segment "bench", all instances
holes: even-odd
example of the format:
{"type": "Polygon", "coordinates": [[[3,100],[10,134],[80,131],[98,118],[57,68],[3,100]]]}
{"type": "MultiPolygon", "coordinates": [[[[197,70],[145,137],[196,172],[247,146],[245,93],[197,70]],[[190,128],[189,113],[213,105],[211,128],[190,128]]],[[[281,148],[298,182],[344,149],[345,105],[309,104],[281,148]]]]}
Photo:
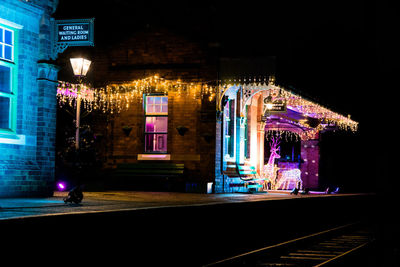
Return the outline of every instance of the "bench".
{"type": "Polygon", "coordinates": [[[223,171],[223,174],[227,175],[229,177],[238,177],[242,180],[247,181],[251,180],[255,180],[256,178],[257,173],[254,166],[247,165],[243,164],[238,164],[235,162],[227,162],[227,167],[225,171],[223,171]]]}
{"type": "Polygon", "coordinates": [[[247,181],[251,180],[255,180],[256,179],[256,175],[257,173],[254,166],[244,165],[237,165],[238,173],[239,173],[239,177],[243,180],[247,181]]]}
{"type": "Polygon", "coordinates": [[[236,183],[232,183],[228,186],[233,187],[244,187],[248,189],[253,190],[262,189],[263,185],[258,183],[260,181],[264,181],[264,179],[258,179],[257,176],[257,172],[254,166],[247,165],[243,164],[238,164],[235,162],[227,162],[227,167],[225,171],[223,171],[223,175],[224,174],[231,178],[236,178],[236,177],[245,182],[236,183]]]}
{"type": "Polygon", "coordinates": [[[148,162],[144,163],[124,163],[118,164],[116,168],[113,171],[111,184],[115,187],[130,189],[157,189],[168,190],[172,183],[177,182],[183,179],[185,169],[184,164],[152,162],[148,162]]]}

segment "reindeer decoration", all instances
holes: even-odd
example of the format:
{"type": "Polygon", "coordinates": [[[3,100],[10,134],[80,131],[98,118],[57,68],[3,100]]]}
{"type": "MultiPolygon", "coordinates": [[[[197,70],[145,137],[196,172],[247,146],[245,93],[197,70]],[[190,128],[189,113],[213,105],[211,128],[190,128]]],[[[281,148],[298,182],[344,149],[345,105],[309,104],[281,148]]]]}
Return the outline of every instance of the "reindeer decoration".
{"type": "Polygon", "coordinates": [[[271,186],[271,190],[275,188],[276,178],[276,174],[278,170],[278,166],[275,166],[274,162],[276,158],[280,158],[280,155],[276,152],[279,150],[280,138],[280,137],[274,138],[276,137],[272,137],[272,139],[270,143],[270,151],[271,153],[267,164],[265,166],[264,164],[263,174],[265,181],[264,185],[266,188],[266,183],[270,182],[271,186]]]}
{"type": "Polygon", "coordinates": [[[278,175],[277,181],[275,185],[275,189],[280,189],[287,190],[295,188],[301,189],[303,184],[303,182],[301,178],[301,170],[297,168],[293,168],[295,169],[281,169],[280,171],[280,175],[278,175]]]}

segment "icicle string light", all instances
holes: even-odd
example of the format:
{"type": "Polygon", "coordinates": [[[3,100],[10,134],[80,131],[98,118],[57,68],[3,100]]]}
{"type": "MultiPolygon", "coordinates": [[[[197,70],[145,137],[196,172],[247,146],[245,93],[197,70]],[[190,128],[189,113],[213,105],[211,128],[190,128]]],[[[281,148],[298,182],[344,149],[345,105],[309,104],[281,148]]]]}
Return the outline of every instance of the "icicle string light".
{"type": "Polygon", "coordinates": [[[59,85],[57,89],[57,96],[59,105],[62,106],[67,104],[74,107],[76,106],[76,100],[78,96],[81,98],[82,104],[85,109],[89,111],[93,110],[94,106],[93,104],[96,97],[95,94],[95,90],[86,85],[82,84],[72,84],[63,82],[59,82],[59,85]]]}
{"type": "Polygon", "coordinates": [[[272,141],[273,138],[279,138],[285,141],[285,142],[292,141],[297,141],[295,142],[302,140],[302,138],[305,138],[305,135],[304,137],[297,133],[290,131],[285,130],[281,131],[271,130],[267,130],[265,133],[265,139],[268,141],[272,141]]]}
{"type": "Polygon", "coordinates": [[[190,97],[194,99],[204,98],[211,102],[215,99],[217,87],[202,83],[188,83],[177,80],[166,80],[155,75],[147,78],[133,81],[129,83],[117,84],[110,84],[105,87],[94,89],[83,86],[61,82],[59,82],[57,93],[58,101],[60,105],[68,104],[74,106],[78,93],[84,101],[85,108],[92,110],[101,110],[102,112],[119,113],[130,108],[131,104],[142,100],[144,94],[153,93],[167,94],[173,91],[177,96],[186,97],[190,97]]]}
{"type": "Polygon", "coordinates": [[[336,125],[339,129],[348,130],[355,132],[358,130],[358,122],[351,119],[349,115],[346,117],[312,101],[306,99],[286,89],[275,84],[274,80],[268,80],[264,78],[265,79],[249,79],[229,80],[219,86],[218,90],[217,109],[222,110],[221,104],[223,98],[226,93],[231,91],[233,87],[237,90],[242,90],[241,109],[241,113],[244,117],[246,106],[250,104],[253,96],[259,93],[262,93],[272,97],[272,101],[280,100],[286,102],[287,108],[311,118],[317,119],[321,122],[322,128],[329,126],[332,124],[336,125]]]}

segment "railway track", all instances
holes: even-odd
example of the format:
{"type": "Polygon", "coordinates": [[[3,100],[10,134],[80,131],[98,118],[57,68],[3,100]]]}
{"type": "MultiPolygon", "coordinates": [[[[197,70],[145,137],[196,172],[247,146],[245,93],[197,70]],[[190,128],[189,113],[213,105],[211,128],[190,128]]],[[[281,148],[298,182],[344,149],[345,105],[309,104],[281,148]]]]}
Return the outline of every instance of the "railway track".
{"type": "Polygon", "coordinates": [[[374,237],[370,228],[364,224],[359,222],[344,225],[318,232],[277,244],[264,247],[241,254],[204,265],[205,266],[313,266],[317,267],[322,266],[327,266],[358,250],[374,241],[374,237]]]}

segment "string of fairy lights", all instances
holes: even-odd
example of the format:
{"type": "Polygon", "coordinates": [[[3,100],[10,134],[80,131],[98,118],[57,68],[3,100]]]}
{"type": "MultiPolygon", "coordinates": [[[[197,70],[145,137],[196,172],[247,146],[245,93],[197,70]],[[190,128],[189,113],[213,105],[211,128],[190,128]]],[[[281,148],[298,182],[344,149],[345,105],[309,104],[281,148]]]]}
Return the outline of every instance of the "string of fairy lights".
{"type": "Polygon", "coordinates": [[[279,138],[278,137],[287,142],[290,141],[294,141],[296,142],[302,140],[302,138],[299,133],[294,132],[286,130],[268,130],[266,131],[265,132],[265,138],[267,141],[271,141],[275,138],[279,138]]]}
{"type": "MultiPolygon", "coordinates": [[[[206,99],[211,102],[217,99],[217,110],[218,104],[231,84],[220,84],[216,86],[208,83],[188,82],[184,82],[180,80],[168,80],[155,75],[150,77],[136,80],[127,83],[111,84],[104,87],[96,88],[83,84],[74,84],[60,81],[57,90],[58,103],[61,107],[65,105],[76,107],[77,99],[81,98],[81,104],[89,112],[96,110],[109,114],[119,113],[130,108],[133,103],[137,103],[143,101],[143,95],[153,93],[169,95],[167,94],[172,94],[179,97],[198,99],[206,99]]],[[[284,100],[288,108],[302,114],[306,117],[310,117],[319,120],[320,123],[315,127],[311,127],[306,121],[291,121],[290,123],[307,130],[298,132],[282,131],[287,138],[305,140],[314,138],[317,134],[327,126],[334,125],[340,129],[349,130],[356,133],[359,124],[350,118],[334,112],[322,106],[304,98],[275,84],[273,79],[268,81],[265,80],[241,85],[245,91],[244,106],[254,93],[264,91],[275,100],[284,100]]],[[[266,138],[270,135],[267,130],[266,138]]]]}
{"type": "Polygon", "coordinates": [[[179,97],[190,97],[194,99],[205,98],[210,102],[215,99],[216,92],[215,87],[209,85],[205,83],[189,83],[178,80],[167,80],[156,76],[152,76],[144,79],[139,79],[128,83],[114,84],[110,84],[105,87],[97,88],[93,88],[83,85],[79,85],[63,82],[59,82],[57,93],[58,101],[60,106],[67,104],[71,106],[76,106],[76,100],[78,96],[83,100],[84,106],[88,111],[99,110],[103,112],[116,113],[129,109],[132,103],[137,103],[137,101],[142,101],[144,94],[154,93],[167,95],[173,93],[179,97]]]}
{"type": "MultiPolygon", "coordinates": [[[[280,86],[275,84],[275,79],[273,78],[267,81],[266,79],[262,80],[258,79],[250,80],[230,80],[225,83],[220,90],[220,94],[223,95],[230,87],[239,86],[244,89],[244,103],[242,108],[244,111],[244,106],[248,104],[248,100],[251,100],[251,96],[258,92],[265,91],[265,94],[272,97],[273,101],[278,100],[285,102],[288,108],[302,114],[307,117],[311,117],[320,120],[325,125],[335,124],[340,129],[355,132],[358,130],[358,122],[351,119],[349,114],[347,117],[333,111],[323,106],[305,98],[280,86]]],[[[304,124],[301,120],[298,124],[304,124]]]]}
{"type": "Polygon", "coordinates": [[[94,89],[86,85],[82,84],[73,84],[65,82],[59,82],[57,89],[57,95],[58,103],[60,107],[67,105],[74,107],[76,107],[78,95],[80,97],[84,108],[89,111],[93,111],[93,105],[97,96],[94,89]]]}

